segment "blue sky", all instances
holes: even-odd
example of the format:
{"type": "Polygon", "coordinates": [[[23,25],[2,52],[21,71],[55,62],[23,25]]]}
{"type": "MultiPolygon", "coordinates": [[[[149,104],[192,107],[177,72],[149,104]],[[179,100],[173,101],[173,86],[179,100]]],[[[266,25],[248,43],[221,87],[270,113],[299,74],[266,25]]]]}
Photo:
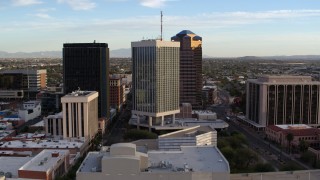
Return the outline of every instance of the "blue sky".
{"type": "Polygon", "coordinates": [[[203,37],[203,54],[218,57],[253,56],[286,55],[295,55],[320,54],[320,0],[315,0],[0,0],[0,51],[15,52],[21,51],[25,52],[61,50],[64,43],[81,42],[107,42],[111,50],[122,48],[130,48],[130,42],[140,40],[144,38],[157,38],[160,34],[160,13],[162,9],[164,16],[164,37],[167,41],[174,35],[184,29],[188,29],[203,37]]]}

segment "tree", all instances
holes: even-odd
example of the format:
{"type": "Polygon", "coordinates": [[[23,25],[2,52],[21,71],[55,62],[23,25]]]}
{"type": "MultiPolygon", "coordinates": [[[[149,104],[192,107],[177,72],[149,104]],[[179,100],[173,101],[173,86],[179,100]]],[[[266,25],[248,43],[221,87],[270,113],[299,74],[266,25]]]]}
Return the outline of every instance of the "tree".
{"type": "Polygon", "coordinates": [[[235,163],[236,163],[238,167],[236,168],[239,169],[248,168],[250,164],[258,160],[258,157],[256,153],[249,149],[240,148],[242,149],[237,149],[236,152],[237,156],[235,156],[235,163]]]}
{"type": "Polygon", "coordinates": [[[234,149],[229,146],[227,146],[223,148],[222,147],[221,152],[229,162],[231,162],[235,154],[234,149]]]}
{"type": "Polygon", "coordinates": [[[305,152],[301,154],[300,159],[304,162],[308,163],[312,163],[315,158],[316,158],[315,155],[310,152],[305,152]]]}
{"type": "Polygon", "coordinates": [[[254,172],[272,172],[276,170],[274,168],[271,164],[267,163],[263,163],[265,164],[259,163],[257,164],[256,164],[254,168],[254,172]]]}
{"type": "Polygon", "coordinates": [[[124,139],[128,140],[132,140],[147,139],[155,139],[157,138],[157,134],[147,131],[143,130],[139,130],[134,129],[127,131],[124,135],[124,139]]]}
{"type": "Polygon", "coordinates": [[[292,133],[288,133],[286,136],[286,139],[288,143],[289,153],[291,153],[291,143],[294,137],[292,133]]]}
{"type": "Polygon", "coordinates": [[[309,144],[309,143],[304,140],[300,140],[299,143],[299,148],[300,152],[306,152],[308,150],[309,144]]]}

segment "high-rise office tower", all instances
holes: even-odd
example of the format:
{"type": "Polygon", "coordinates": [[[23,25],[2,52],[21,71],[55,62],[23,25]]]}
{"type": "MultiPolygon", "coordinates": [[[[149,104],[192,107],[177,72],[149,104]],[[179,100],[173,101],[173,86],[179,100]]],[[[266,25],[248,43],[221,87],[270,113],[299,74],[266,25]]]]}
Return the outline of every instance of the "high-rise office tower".
{"type": "Polygon", "coordinates": [[[198,36],[189,30],[184,30],[171,38],[172,41],[180,42],[180,103],[191,103],[193,108],[198,109],[202,107],[202,37],[198,36]]]}
{"type": "Polygon", "coordinates": [[[262,76],[257,79],[248,79],[246,85],[246,117],[251,125],[258,127],[265,127],[269,125],[294,124],[306,124],[317,127],[320,122],[320,82],[316,81],[312,81],[312,76],[262,76]]]}
{"type": "Polygon", "coordinates": [[[70,93],[76,90],[96,91],[99,92],[99,99],[98,103],[99,111],[99,117],[104,117],[109,118],[109,100],[108,96],[109,90],[109,51],[108,44],[104,43],[74,43],[70,44],[64,44],[63,53],[63,65],[64,87],[64,93],[70,93]]]}
{"type": "Polygon", "coordinates": [[[148,116],[149,126],[150,128],[154,124],[160,123],[162,126],[164,121],[164,116],[171,115],[175,118],[175,114],[180,112],[179,107],[179,51],[180,43],[167,41],[153,40],[145,40],[137,42],[131,42],[132,47],[133,77],[132,83],[133,97],[133,108],[132,113],[139,116],[148,116]]]}

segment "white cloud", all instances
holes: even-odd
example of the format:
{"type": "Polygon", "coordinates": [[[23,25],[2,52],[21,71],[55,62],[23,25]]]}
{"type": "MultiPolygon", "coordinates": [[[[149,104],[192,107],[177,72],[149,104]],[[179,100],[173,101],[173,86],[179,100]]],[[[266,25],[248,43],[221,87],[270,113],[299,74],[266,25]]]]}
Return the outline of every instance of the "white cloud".
{"type": "Polygon", "coordinates": [[[26,6],[31,5],[44,3],[42,1],[38,0],[11,0],[14,6],[26,6]]]}
{"type": "Polygon", "coordinates": [[[52,18],[49,14],[43,13],[38,13],[34,14],[34,16],[44,19],[51,19],[52,18]]]}
{"type": "Polygon", "coordinates": [[[140,0],[140,4],[143,6],[154,8],[156,8],[163,7],[166,1],[167,0],[140,0]]]}
{"type": "Polygon", "coordinates": [[[95,3],[90,0],[57,0],[58,3],[66,3],[70,6],[71,6],[72,9],[77,10],[88,10],[92,9],[96,7],[96,3],[95,3]]]}
{"type": "Polygon", "coordinates": [[[56,8],[42,8],[37,10],[40,12],[44,12],[43,13],[52,11],[56,11],[56,8]]]}

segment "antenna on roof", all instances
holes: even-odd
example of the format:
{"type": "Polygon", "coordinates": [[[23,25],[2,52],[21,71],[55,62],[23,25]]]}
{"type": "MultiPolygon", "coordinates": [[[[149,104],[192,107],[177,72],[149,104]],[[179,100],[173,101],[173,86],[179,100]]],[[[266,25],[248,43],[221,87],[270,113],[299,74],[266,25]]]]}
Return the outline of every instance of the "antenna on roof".
{"type": "Polygon", "coordinates": [[[161,35],[160,39],[162,42],[163,38],[163,14],[161,10],[161,35]]]}

